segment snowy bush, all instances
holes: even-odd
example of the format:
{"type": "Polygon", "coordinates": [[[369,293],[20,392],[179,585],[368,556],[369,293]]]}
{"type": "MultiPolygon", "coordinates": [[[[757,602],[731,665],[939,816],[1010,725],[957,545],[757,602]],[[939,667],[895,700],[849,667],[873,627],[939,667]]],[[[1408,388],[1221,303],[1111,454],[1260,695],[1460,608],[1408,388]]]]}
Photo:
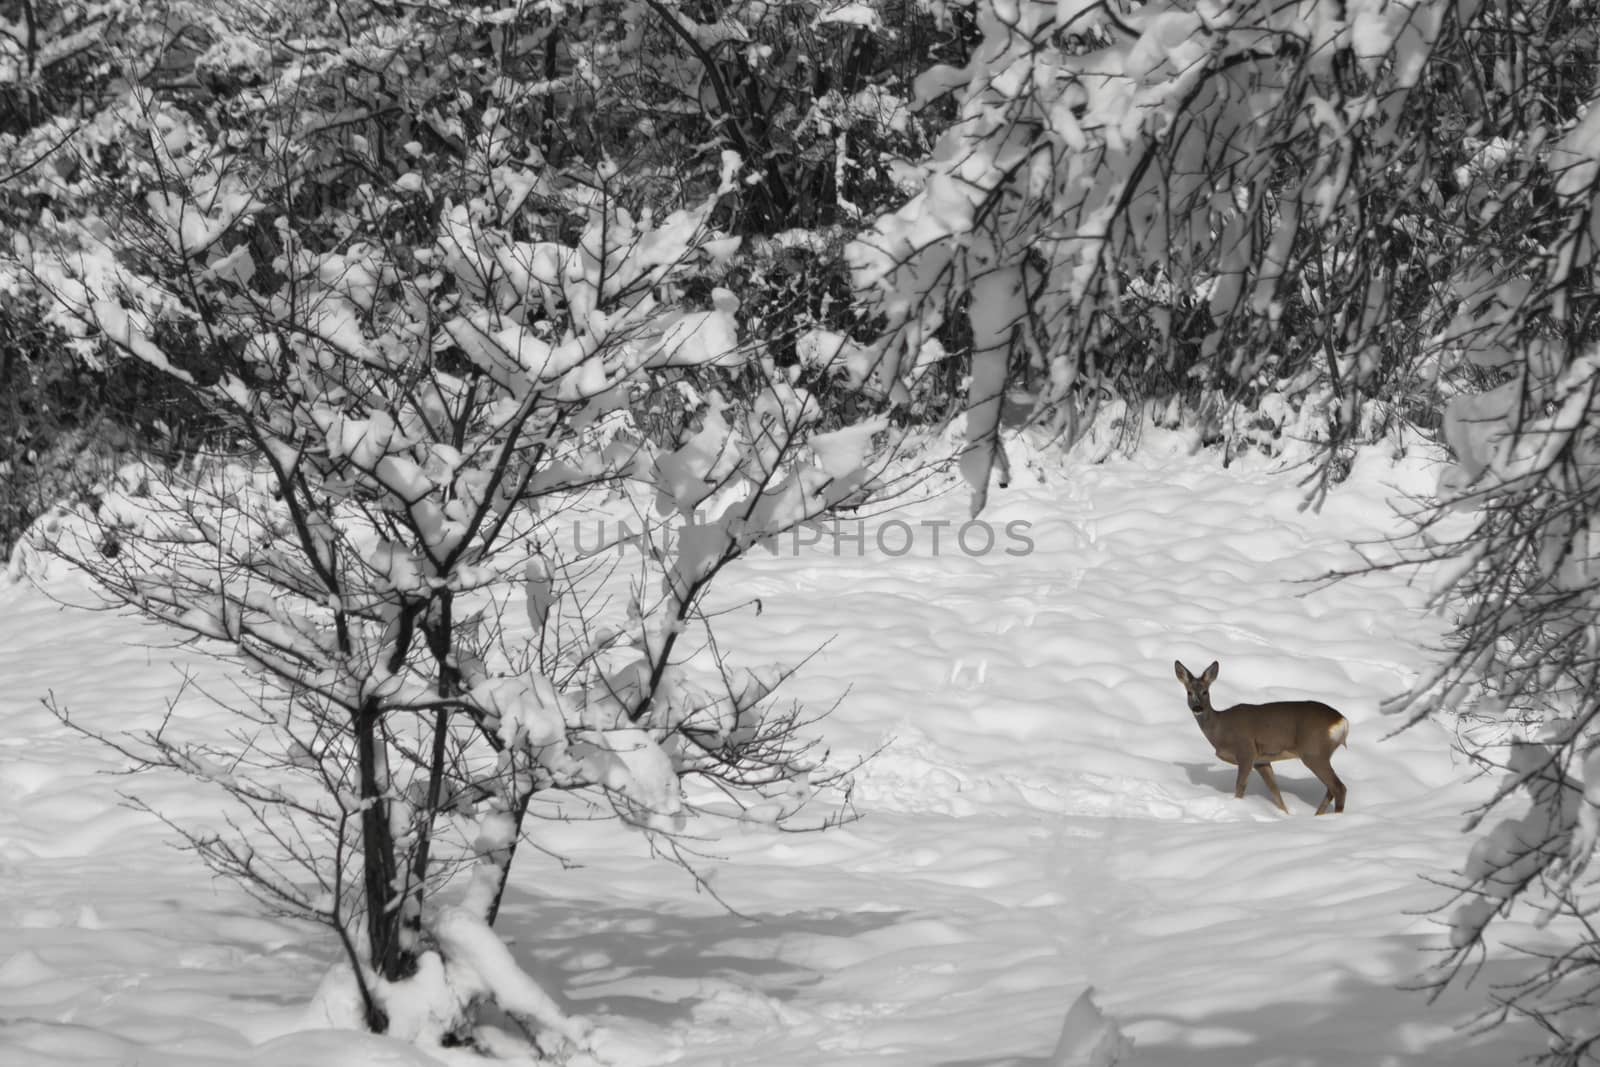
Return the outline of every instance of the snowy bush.
{"type": "Polygon", "coordinates": [[[84,500],[125,460],[135,455],[168,456],[184,453],[203,440],[207,427],[195,406],[186,403],[181,387],[154,369],[132,361],[115,360],[92,365],[72,354],[61,332],[43,321],[40,307],[30,299],[9,299],[0,293],[0,558],[7,558],[28,526],[59,503],[84,500]]]}
{"type": "Polygon", "coordinates": [[[1567,5],[1538,3],[1516,10],[1467,8],[1447,38],[1458,84],[1471,87],[1470,136],[1460,139],[1454,165],[1434,175],[1468,241],[1460,256],[1435,263],[1446,318],[1417,371],[1448,382],[1441,429],[1453,460],[1440,477],[1434,505],[1420,511],[1412,553],[1437,564],[1433,588],[1455,624],[1449,651],[1392,709],[1407,716],[1456,711],[1475,724],[1468,742],[1477,761],[1503,775],[1501,787],[1467,825],[1479,837],[1455,878],[1448,953],[1434,977],[1441,986],[1474,970],[1491,948],[1494,922],[1526,904],[1566,946],[1536,953],[1520,978],[1491,990],[1497,1011],[1531,1015],[1551,1037],[1545,1060],[1563,1064],[1592,1061],[1596,938],[1589,917],[1597,901],[1590,862],[1600,834],[1595,807],[1600,683],[1595,652],[1600,626],[1600,581],[1594,533],[1600,496],[1600,418],[1593,220],[1600,205],[1600,113],[1593,104],[1598,43],[1584,16],[1567,5]]]}
{"type": "Polygon", "coordinates": [[[1450,82],[1477,7],[1425,2],[1281,5],[1245,3],[980,3],[970,6],[981,40],[964,66],[936,66],[916,82],[915,106],[952,104],[958,114],[931,153],[906,171],[916,195],[865,232],[850,249],[856,280],[887,327],[873,349],[886,387],[922,355],[953,316],[965,317],[971,328],[973,445],[967,471],[976,484],[996,457],[993,436],[1007,387],[1022,387],[1069,436],[1092,424],[1092,409],[1104,399],[1242,403],[1248,413],[1261,400],[1283,399],[1334,453],[1370,428],[1369,402],[1376,399],[1424,419],[1434,382],[1410,372],[1451,310],[1437,285],[1453,257],[1472,258],[1466,196],[1444,199],[1439,172],[1456,162],[1468,90],[1450,82]],[[1396,403],[1402,384],[1421,401],[1396,403]]]}
{"type": "Polygon", "coordinates": [[[117,599],[244,663],[255,680],[248,698],[225,702],[240,724],[229,747],[190,740],[173,728],[135,739],[104,737],[144,765],[178,769],[231,796],[232,834],[176,827],[205,858],[280,910],[328,924],[344,946],[363,1024],[428,1042],[472,1042],[478,1008],[492,1002],[549,1046],[583,1042],[583,1026],[561,1016],[489,932],[531,816],[561,796],[586,796],[670,844],[695,811],[682,779],[714,782],[721,810],[785,822],[834,781],[799,709],[774,705],[782,671],[729,665],[700,605],[724,567],[757,545],[869,491],[896,438],[870,409],[822,427],[823,407],[740,328],[738,296],[717,283],[740,244],[716,220],[748,172],[738,153],[721,152],[713,173],[656,198],[611,160],[554,167],[523,118],[533,73],[490,50],[514,9],[417,7],[399,15],[371,9],[335,50],[312,48],[272,66],[250,49],[224,57],[221,26],[210,31],[211,106],[132,84],[99,117],[120,144],[114,168],[86,159],[84,215],[64,221],[43,213],[13,247],[24,276],[83,350],[106,343],[179,381],[225,429],[220,447],[173,471],[127,465],[90,506],[52,525],[53,546],[117,599]],[[742,402],[708,386],[670,432],[645,433],[635,418],[655,389],[679,389],[686,373],[738,376],[742,402]],[[569,537],[575,522],[630,518],[628,544],[584,550],[569,537]]]}

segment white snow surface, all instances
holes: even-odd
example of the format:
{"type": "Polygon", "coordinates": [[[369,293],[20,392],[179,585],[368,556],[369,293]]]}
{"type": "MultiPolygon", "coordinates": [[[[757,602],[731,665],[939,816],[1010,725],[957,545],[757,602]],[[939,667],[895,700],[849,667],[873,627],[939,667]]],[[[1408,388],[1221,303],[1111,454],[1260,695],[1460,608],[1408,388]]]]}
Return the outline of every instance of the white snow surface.
{"type": "MultiPolygon", "coordinates": [[[[721,600],[761,599],[723,634],[748,662],[795,661],[834,638],[781,693],[820,710],[844,697],[822,728],[839,762],[876,752],[857,776],[858,821],[824,833],[785,833],[763,823],[689,822],[700,869],[726,908],[622,825],[539,823],[539,842],[580,864],[569,870],[527,849],[498,924],[517,962],[593,1033],[572,1064],[800,1067],[1027,1067],[1115,1062],[1142,1067],[1506,1065],[1539,1046],[1527,1029],[1468,1030],[1482,987],[1434,1002],[1398,988],[1420,971],[1443,932],[1425,912],[1446,899],[1422,874],[1443,875],[1466,858],[1461,811],[1487,794],[1435,723],[1392,736],[1377,703],[1412,680],[1444,626],[1422,609],[1427,583],[1396,570],[1322,588],[1301,581],[1357,562],[1347,542],[1393,529],[1389,498],[1437,480],[1429,464],[1368,453],[1319,515],[1300,511],[1296,477],[1191,454],[1174,438],[1148,441],[1140,456],[1097,464],[1029,459],[983,517],[999,534],[989,554],[963,554],[954,535],[967,516],[965,491],[862,519],[865,538],[757,555],[723,580],[721,600]],[[1307,695],[1335,704],[1352,720],[1351,745],[1334,759],[1350,790],[1346,814],[1313,818],[1323,788],[1299,763],[1278,765],[1289,816],[1275,810],[1257,777],[1244,801],[1192,722],[1171,667],[1177,657],[1195,671],[1220,658],[1217,705],[1307,695]],[[915,531],[909,552],[884,554],[874,535],[893,519],[915,531]],[[1032,552],[1021,551],[1005,524],[1025,522],[1032,552]]],[[[237,887],[215,880],[158,820],[120,802],[130,791],[176,820],[216,820],[216,799],[184,779],[116,776],[122,760],[65,729],[38,700],[50,691],[85,725],[104,732],[155,728],[185,671],[225,693],[225,671],[136,620],[58,604],[87,596],[66,578],[0,589],[0,1063],[18,1067],[112,1064],[406,1065],[484,1061],[327,1026],[313,994],[339,958],[327,932],[264,915],[237,887]]],[[[230,722],[199,690],[179,695],[173,715],[223,734],[230,722]]]]}

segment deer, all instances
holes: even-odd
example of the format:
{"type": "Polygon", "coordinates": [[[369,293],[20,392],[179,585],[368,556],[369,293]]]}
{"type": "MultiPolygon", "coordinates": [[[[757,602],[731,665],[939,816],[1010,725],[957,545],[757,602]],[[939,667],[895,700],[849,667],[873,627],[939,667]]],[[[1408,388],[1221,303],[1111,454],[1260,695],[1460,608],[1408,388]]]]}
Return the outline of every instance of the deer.
{"type": "Polygon", "coordinates": [[[1347,789],[1332,767],[1331,757],[1340,745],[1348,745],[1349,721],[1339,711],[1324,703],[1308,700],[1281,701],[1263,704],[1238,704],[1219,712],[1211,705],[1210,688],[1219,673],[1219,663],[1214,661],[1197,679],[1178,661],[1174,661],[1175,674],[1186,690],[1188,704],[1200,729],[1221,760],[1238,766],[1234,797],[1244,798],[1251,769],[1257,770],[1279,808],[1288,814],[1271,763],[1297,757],[1327,787],[1327,793],[1315,813],[1321,816],[1332,803],[1335,814],[1344,812],[1347,789]]]}

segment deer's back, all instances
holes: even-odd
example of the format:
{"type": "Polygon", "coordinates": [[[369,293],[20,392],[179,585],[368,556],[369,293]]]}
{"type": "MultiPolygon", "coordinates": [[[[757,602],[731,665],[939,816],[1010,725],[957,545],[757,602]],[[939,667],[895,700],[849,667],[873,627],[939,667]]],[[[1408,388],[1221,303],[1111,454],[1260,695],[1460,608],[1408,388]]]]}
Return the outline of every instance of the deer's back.
{"type": "Polygon", "coordinates": [[[1341,742],[1348,729],[1344,716],[1330,705],[1316,701],[1289,701],[1263,704],[1239,704],[1217,713],[1214,731],[1218,739],[1225,741],[1237,737],[1251,737],[1262,755],[1295,755],[1307,750],[1327,750],[1341,742]]]}

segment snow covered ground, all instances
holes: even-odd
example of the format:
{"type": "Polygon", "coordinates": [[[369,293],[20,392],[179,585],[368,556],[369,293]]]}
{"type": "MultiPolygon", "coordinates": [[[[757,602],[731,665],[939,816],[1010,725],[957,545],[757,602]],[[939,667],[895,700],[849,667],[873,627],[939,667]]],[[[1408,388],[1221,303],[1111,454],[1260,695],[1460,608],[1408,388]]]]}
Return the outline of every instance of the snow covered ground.
{"type": "MultiPolygon", "coordinates": [[[[1398,572],[1317,589],[1298,581],[1356,561],[1345,540],[1384,533],[1395,485],[1426,486],[1430,472],[1368,455],[1319,516],[1300,513],[1293,479],[1185,453],[1152,441],[1137,459],[1025,472],[991,499],[992,551],[968,556],[954,540],[966,506],[962,493],[865,520],[864,539],[754,557],[719,595],[761,598],[763,612],[743,611],[737,635],[754,660],[794,661],[833,638],[786,692],[820,708],[844,696],[826,731],[838,760],[878,751],[857,778],[858,821],[824,834],[787,834],[758,826],[697,825],[702,873],[728,909],[618,825],[546,824],[540,841],[579,865],[571,869],[529,855],[501,919],[526,967],[598,1024],[597,1054],[612,1065],[1049,1067],[1066,1012],[1085,985],[1136,1046],[1126,1063],[1149,1067],[1453,1065],[1503,1067],[1539,1046],[1527,1029],[1467,1032],[1477,990],[1430,1003],[1395,987],[1415,975],[1440,930],[1424,911],[1443,899],[1418,873],[1442,873],[1461,862],[1460,811],[1485,792],[1434,724],[1388,739],[1376,705],[1411,679],[1442,629],[1398,572]],[[1346,815],[1313,818],[1322,788],[1299,763],[1279,765],[1289,817],[1275,810],[1257,778],[1244,801],[1194,725],[1171,667],[1176,657],[1196,671],[1220,658],[1217,705],[1307,694],[1338,706],[1352,721],[1351,745],[1334,760],[1350,791],[1346,815]]],[[[181,781],[108,775],[122,764],[64,729],[38,701],[49,690],[88,726],[107,731],[156,726],[185,666],[216,686],[217,666],[162,646],[163,635],[133,620],[60,607],[37,588],[0,585],[0,1062],[7,1065],[418,1064],[438,1061],[393,1040],[316,1029],[306,1006],[335,954],[320,932],[266,917],[234,886],[214,881],[153,817],[118,803],[129,790],[176,819],[214,816],[214,800],[181,781]]],[[[173,714],[226,728],[197,687],[178,698],[173,714]]]]}

